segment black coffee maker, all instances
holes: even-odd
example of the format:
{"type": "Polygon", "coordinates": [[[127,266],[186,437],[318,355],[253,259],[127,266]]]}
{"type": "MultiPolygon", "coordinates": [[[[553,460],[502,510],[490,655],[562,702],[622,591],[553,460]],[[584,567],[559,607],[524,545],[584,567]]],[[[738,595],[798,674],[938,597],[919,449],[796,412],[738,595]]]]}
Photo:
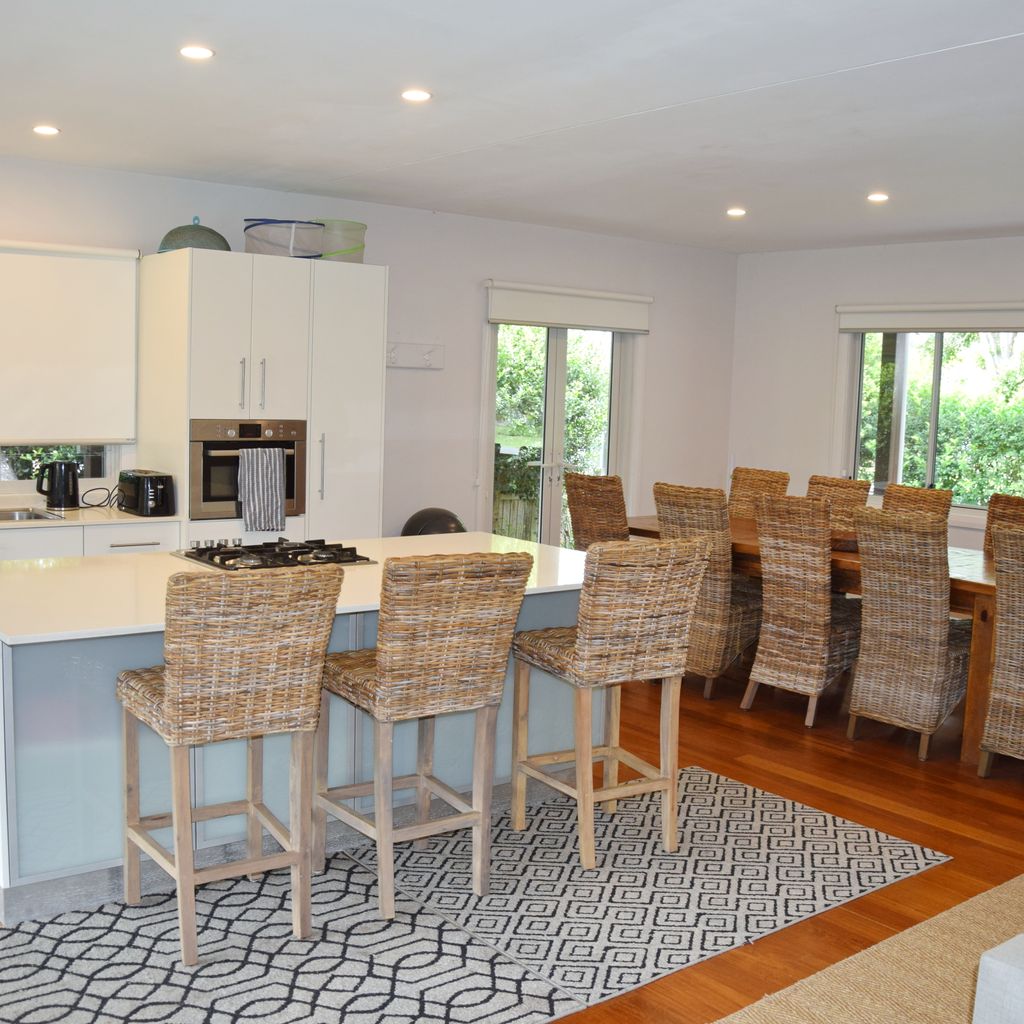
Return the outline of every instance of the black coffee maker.
{"type": "Polygon", "coordinates": [[[61,460],[48,463],[41,466],[37,480],[37,491],[46,496],[46,508],[61,510],[79,508],[78,463],[70,460],[61,460]]]}

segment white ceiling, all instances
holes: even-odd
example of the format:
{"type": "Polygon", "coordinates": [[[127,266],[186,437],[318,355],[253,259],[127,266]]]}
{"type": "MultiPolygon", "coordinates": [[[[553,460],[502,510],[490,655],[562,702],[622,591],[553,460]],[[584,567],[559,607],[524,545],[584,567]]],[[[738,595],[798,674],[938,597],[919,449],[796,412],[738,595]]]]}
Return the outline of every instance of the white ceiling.
{"type": "Polygon", "coordinates": [[[500,4],[492,0],[182,0],[160,4],[143,0],[36,0],[5,6],[0,41],[0,152],[9,155],[344,197],[741,251],[1024,234],[1024,4],[1019,0],[522,0],[500,4]],[[176,50],[187,42],[206,42],[218,55],[201,66],[181,59],[176,50]],[[433,90],[436,99],[421,108],[402,103],[397,94],[412,83],[433,90]],[[55,140],[36,137],[29,129],[42,121],[63,128],[55,140]],[[891,203],[875,208],[863,198],[875,188],[891,193],[891,203]],[[724,209],[737,203],[750,211],[743,222],[725,218],[724,209]]]}

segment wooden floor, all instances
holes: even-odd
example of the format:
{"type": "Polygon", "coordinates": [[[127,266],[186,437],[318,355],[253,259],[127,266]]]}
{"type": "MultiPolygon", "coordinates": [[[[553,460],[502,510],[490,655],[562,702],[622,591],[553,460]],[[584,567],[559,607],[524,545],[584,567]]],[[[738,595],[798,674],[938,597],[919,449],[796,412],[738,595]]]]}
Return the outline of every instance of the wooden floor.
{"type": "MultiPolygon", "coordinates": [[[[857,742],[847,741],[839,689],[823,696],[816,726],[808,731],[802,723],[807,700],[761,686],[751,712],[739,711],[744,682],[738,677],[719,681],[715,700],[704,702],[698,679],[685,683],[681,707],[680,765],[696,765],[946,853],[952,861],[732,951],[683,970],[568,1018],[581,1024],[624,1024],[657,1021],[661,1024],[703,1024],[719,1018],[1019,874],[1024,873],[1024,761],[997,757],[992,777],[986,781],[958,762],[959,720],[949,720],[935,737],[929,762],[916,760],[917,738],[899,730],[861,719],[857,742]]],[[[639,683],[624,688],[622,744],[657,762],[658,685],[639,683]]]]}

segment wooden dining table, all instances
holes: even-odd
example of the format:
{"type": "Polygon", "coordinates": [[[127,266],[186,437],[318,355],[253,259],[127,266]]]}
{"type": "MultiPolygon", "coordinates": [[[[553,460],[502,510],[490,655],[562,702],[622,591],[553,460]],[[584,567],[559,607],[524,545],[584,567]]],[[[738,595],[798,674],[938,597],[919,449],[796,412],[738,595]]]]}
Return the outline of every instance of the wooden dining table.
{"type": "MultiPolygon", "coordinates": [[[[981,740],[991,684],[996,613],[994,564],[980,550],[949,547],[950,610],[971,614],[973,623],[966,699],[963,716],[963,730],[960,760],[974,766],[979,762],[981,740]]],[[[833,586],[838,592],[860,593],[860,555],[855,549],[854,534],[835,533],[832,557],[833,586]]],[[[735,571],[751,576],[761,576],[760,553],[755,521],[751,519],[731,519],[733,562],[735,571]]],[[[629,529],[633,536],[653,538],[661,537],[656,515],[628,517],[629,529]]]]}

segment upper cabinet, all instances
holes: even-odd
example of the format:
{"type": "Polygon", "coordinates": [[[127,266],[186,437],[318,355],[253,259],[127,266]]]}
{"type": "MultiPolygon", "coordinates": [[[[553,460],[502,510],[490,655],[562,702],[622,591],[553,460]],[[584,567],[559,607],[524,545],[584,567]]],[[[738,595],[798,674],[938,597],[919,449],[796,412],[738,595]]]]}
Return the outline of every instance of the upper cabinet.
{"type": "Polygon", "coordinates": [[[191,250],[189,349],[189,417],[196,419],[306,419],[310,325],[311,264],[306,260],[208,250],[191,250]]]}
{"type": "Polygon", "coordinates": [[[0,346],[5,386],[0,412],[0,443],[17,445],[60,442],[105,443],[125,442],[135,438],[136,323],[137,253],[0,242],[0,346]]]}

